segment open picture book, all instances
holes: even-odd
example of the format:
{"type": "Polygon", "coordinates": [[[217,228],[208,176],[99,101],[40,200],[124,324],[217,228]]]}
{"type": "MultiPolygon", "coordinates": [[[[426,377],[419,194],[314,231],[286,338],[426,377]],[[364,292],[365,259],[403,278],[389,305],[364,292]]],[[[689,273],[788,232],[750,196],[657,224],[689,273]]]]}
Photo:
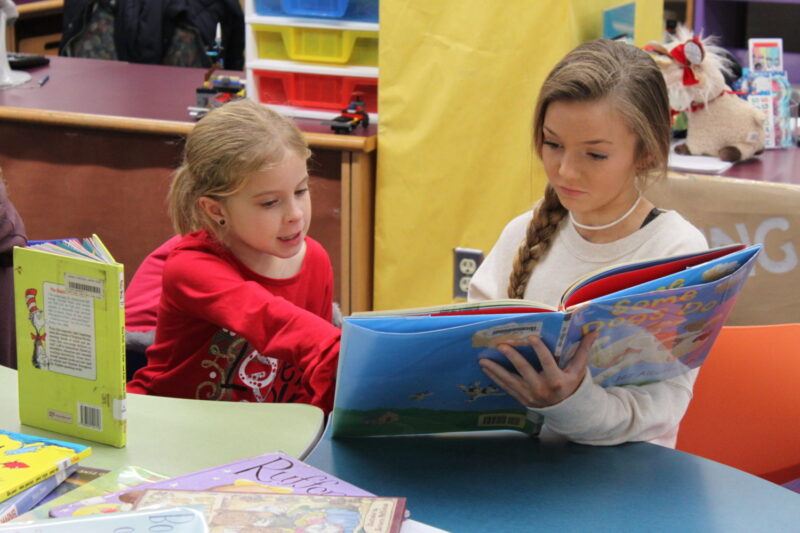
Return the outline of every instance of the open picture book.
{"type": "Polygon", "coordinates": [[[563,368],[572,357],[584,335],[598,329],[600,334],[590,350],[588,366],[595,383],[605,387],[645,384],[674,377],[702,364],[753,268],[762,245],[747,246],[736,244],[705,251],[609,267],[579,279],[566,290],[558,308],[523,300],[496,300],[399,311],[358,313],[344,320],[332,424],[333,437],[416,434],[505,429],[535,434],[539,426],[527,418],[525,408],[484,375],[477,361],[487,357],[514,371],[507,359],[496,348],[501,343],[512,345],[538,369],[540,365],[527,337],[538,334],[563,368]]]}

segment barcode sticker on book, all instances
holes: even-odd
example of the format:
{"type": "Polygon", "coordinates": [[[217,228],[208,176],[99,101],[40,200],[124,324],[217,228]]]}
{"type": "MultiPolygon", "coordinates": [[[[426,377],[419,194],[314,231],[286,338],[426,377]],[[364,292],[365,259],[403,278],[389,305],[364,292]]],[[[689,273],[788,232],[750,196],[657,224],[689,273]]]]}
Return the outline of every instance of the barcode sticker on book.
{"type": "Polygon", "coordinates": [[[75,294],[83,296],[90,296],[96,299],[100,300],[104,299],[104,284],[103,280],[66,273],[64,275],[64,284],[69,291],[75,294]]]}
{"type": "Polygon", "coordinates": [[[81,403],[78,403],[78,425],[82,427],[99,431],[102,431],[102,409],[99,407],[81,403]]]}
{"type": "Polygon", "coordinates": [[[506,427],[513,427],[522,428],[525,424],[525,417],[520,415],[512,414],[488,414],[479,416],[478,421],[478,427],[495,427],[499,426],[506,427]]]}

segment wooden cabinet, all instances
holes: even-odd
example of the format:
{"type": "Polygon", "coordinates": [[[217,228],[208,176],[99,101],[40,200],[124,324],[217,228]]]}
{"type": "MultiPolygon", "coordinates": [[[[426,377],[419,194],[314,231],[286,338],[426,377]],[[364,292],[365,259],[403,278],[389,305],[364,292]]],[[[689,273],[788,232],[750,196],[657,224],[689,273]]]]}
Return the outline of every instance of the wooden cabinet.
{"type": "Polygon", "coordinates": [[[52,55],[58,55],[62,29],[63,0],[46,0],[26,1],[16,0],[19,16],[14,23],[7,27],[7,50],[29,53],[52,55]]]}
{"type": "MultiPolygon", "coordinates": [[[[0,91],[0,161],[11,198],[25,223],[29,239],[66,238],[99,233],[117,260],[124,262],[128,281],[144,257],[174,233],[164,202],[172,173],[180,162],[184,138],[193,126],[186,107],[194,104],[194,91],[202,82],[205,70],[76,58],[53,57],[49,66],[30,71],[35,81],[49,75],[50,81],[42,87],[21,87],[0,91]]],[[[372,256],[375,126],[352,135],[335,135],[318,121],[297,120],[313,152],[309,167],[314,206],[310,234],[324,246],[331,257],[335,278],[335,297],[345,314],[372,309],[372,256]]]]}

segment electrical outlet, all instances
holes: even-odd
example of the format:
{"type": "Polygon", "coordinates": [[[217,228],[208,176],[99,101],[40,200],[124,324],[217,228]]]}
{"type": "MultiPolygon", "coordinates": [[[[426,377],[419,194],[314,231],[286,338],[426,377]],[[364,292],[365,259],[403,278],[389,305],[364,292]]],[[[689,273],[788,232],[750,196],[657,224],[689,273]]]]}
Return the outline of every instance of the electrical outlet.
{"type": "Polygon", "coordinates": [[[454,250],[454,272],[453,297],[457,300],[465,300],[467,297],[467,292],[472,276],[477,270],[484,258],[483,250],[456,247],[454,250]]]}

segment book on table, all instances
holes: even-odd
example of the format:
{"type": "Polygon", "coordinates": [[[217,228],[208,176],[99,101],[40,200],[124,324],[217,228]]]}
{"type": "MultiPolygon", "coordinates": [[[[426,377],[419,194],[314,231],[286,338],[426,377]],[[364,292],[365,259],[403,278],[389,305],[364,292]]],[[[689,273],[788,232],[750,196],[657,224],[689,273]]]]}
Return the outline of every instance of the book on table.
{"type": "Polygon", "coordinates": [[[174,507],[178,505],[201,505],[211,531],[222,533],[228,531],[273,531],[277,532],[328,531],[362,533],[399,533],[404,516],[406,498],[392,497],[259,493],[207,491],[192,491],[169,489],[147,489],[140,494],[134,504],[136,510],[150,510],[174,507]]]}
{"type": "Polygon", "coordinates": [[[84,445],[15,432],[0,430],[0,503],[52,477],[59,483],[65,479],[73,465],[91,454],[91,448],[84,445]]]}
{"type": "Polygon", "coordinates": [[[0,526],[0,533],[133,533],[137,532],[202,533],[209,533],[208,523],[204,515],[202,506],[184,506],[104,514],[99,514],[23,522],[14,522],[0,526]]]}
{"type": "MultiPolygon", "coordinates": [[[[85,467],[75,463],[66,468],[63,472],[59,472],[23,491],[0,503],[0,523],[12,521],[33,512],[33,508],[37,509],[47,507],[47,503],[55,500],[77,488],[86,484],[109,472],[109,470],[85,467]]],[[[42,518],[47,518],[46,512],[42,518]]]]}
{"type": "Polygon", "coordinates": [[[1,502],[0,503],[0,523],[4,523],[12,520],[27,512],[43,503],[47,497],[60,487],[65,484],[67,479],[77,470],[78,464],[72,464],[62,472],[58,472],[1,502]]]}
{"type": "Polygon", "coordinates": [[[44,497],[39,503],[37,507],[47,504],[93,481],[109,473],[110,470],[76,465],[73,471],[67,478],[44,497]]]}
{"type": "Polygon", "coordinates": [[[50,517],[62,517],[82,514],[115,512],[131,510],[134,503],[143,490],[154,489],[164,489],[263,492],[337,496],[374,496],[374,495],[318,469],[280,452],[268,453],[176,477],[145,484],[108,494],[50,509],[50,517]]]}
{"type": "MultiPolygon", "coordinates": [[[[50,518],[49,509],[59,507],[79,501],[98,497],[167,478],[168,477],[137,466],[129,465],[124,467],[110,471],[92,480],[87,480],[85,484],[80,484],[67,492],[56,495],[53,499],[49,499],[50,494],[32,509],[13,520],[15,522],[45,520],[50,518]]],[[[62,484],[63,485],[69,483],[69,479],[62,484]]]]}
{"type": "Polygon", "coordinates": [[[752,270],[761,247],[736,244],[705,251],[618,265],[584,276],[566,289],[558,308],[523,300],[501,300],[392,311],[358,313],[345,318],[331,425],[333,437],[417,434],[506,429],[535,434],[539,429],[536,417],[527,416],[527,410],[484,375],[477,361],[483,358],[492,359],[512,371],[516,371],[496,347],[501,344],[513,345],[537,369],[540,364],[528,338],[537,334],[563,367],[571,359],[585,333],[600,330],[589,354],[588,368],[595,383],[605,387],[643,384],[671,378],[701,365],[723,325],[741,289],[752,270]]]}
{"type": "Polygon", "coordinates": [[[17,339],[20,420],[24,424],[84,439],[121,447],[125,445],[126,432],[125,405],[124,279],[123,266],[115,261],[98,237],[94,234],[91,238],[44,241],[14,248],[14,280],[17,339]]]}

